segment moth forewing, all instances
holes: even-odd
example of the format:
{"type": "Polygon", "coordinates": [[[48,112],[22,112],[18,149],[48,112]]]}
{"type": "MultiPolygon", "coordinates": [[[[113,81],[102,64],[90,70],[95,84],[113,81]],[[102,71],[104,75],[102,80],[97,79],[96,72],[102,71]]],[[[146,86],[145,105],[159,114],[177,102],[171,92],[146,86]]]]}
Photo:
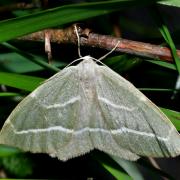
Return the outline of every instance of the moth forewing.
{"type": "Polygon", "coordinates": [[[45,153],[57,157],[61,160],[65,160],[82,155],[94,149],[98,149],[107,153],[118,156],[125,159],[132,160],[138,159],[140,155],[158,157],[165,157],[176,156],[180,154],[180,137],[175,128],[165,115],[149,100],[129,82],[106,66],[96,64],[90,56],[85,56],[82,61],[76,66],[67,67],[46,81],[22,101],[13,111],[5,123],[0,133],[0,143],[17,147],[25,151],[45,153]]]}

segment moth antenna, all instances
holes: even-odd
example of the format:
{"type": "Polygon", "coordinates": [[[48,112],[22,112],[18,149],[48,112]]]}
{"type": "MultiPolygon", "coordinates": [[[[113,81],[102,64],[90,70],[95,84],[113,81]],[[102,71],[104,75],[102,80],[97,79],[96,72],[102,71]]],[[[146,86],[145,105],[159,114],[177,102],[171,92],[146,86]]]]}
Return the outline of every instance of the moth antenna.
{"type": "Polygon", "coordinates": [[[104,59],[116,49],[120,42],[121,41],[118,41],[114,48],[109,52],[103,56],[98,59],[98,61],[100,61],[104,59]]]}
{"type": "Polygon", "coordinates": [[[101,60],[93,58],[94,57],[91,57],[94,61],[99,63],[109,68],[106,64],[104,64],[101,60]]]}
{"type": "Polygon", "coordinates": [[[82,56],[80,50],[80,39],[79,35],[76,24],[74,27],[75,28],[75,32],[77,37],[78,45],[78,54],[81,59],[82,56]]]}
{"type": "Polygon", "coordinates": [[[78,53],[79,57],[80,58],[76,59],[70,63],[66,66],[64,67],[66,68],[73,64],[75,62],[83,59],[83,58],[80,51],[80,40],[79,33],[78,32],[77,27],[78,26],[74,25],[75,31],[77,37],[78,45],[78,53]]]}
{"type": "Polygon", "coordinates": [[[79,61],[83,59],[83,57],[81,57],[79,58],[74,60],[66,66],[63,68],[66,68],[73,64],[75,62],[79,61]]]}

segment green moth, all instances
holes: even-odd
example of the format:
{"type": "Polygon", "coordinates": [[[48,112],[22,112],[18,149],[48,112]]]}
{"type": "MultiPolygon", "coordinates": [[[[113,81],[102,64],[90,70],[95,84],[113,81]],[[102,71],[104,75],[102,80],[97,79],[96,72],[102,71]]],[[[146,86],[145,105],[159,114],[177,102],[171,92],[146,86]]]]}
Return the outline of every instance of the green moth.
{"type": "Polygon", "coordinates": [[[140,156],[161,157],[173,157],[180,154],[180,136],[175,128],[166,116],[162,113],[158,107],[154,104],[129,82],[106,66],[97,64],[91,56],[80,57],[83,60],[77,66],[70,66],[64,69],[46,81],[23,100],[19,104],[13,111],[5,123],[0,133],[0,143],[17,147],[25,151],[29,151],[35,153],[46,153],[59,159],[65,161],[71,158],[79,156],[95,149],[129,160],[137,160],[140,156]]]}

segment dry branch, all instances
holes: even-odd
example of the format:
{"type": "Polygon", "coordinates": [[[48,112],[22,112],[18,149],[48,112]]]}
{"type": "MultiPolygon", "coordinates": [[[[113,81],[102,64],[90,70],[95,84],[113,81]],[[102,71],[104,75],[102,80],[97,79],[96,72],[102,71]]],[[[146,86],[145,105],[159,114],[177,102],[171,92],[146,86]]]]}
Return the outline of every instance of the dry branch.
{"type": "MultiPolygon", "coordinates": [[[[81,46],[85,46],[96,47],[105,49],[110,50],[115,47],[115,46],[119,40],[120,42],[118,46],[115,51],[120,52],[131,54],[134,54],[140,56],[162,60],[172,62],[173,60],[170,49],[166,47],[163,47],[159,45],[154,45],[149,43],[145,43],[136,41],[133,41],[121,38],[117,38],[112,36],[96,34],[96,33],[91,32],[91,30],[87,28],[83,29],[79,28],[79,32],[81,37],[80,39],[81,43],[81,46]]],[[[51,42],[60,44],[63,43],[77,43],[77,38],[74,32],[74,26],[70,26],[69,28],[63,29],[48,29],[30,34],[19,38],[17,39],[22,40],[43,41],[44,41],[45,37],[45,34],[49,33],[49,37],[51,37],[51,42]]],[[[180,56],[180,50],[177,50],[178,55],[180,56]]]]}
{"type": "Polygon", "coordinates": [[[0,7],[0,13],[4,13],[9,12],[15,10],[22,9],[20,10],[25,9],[29,9],[35,7],[34,4],[30,3],[29,3],[19,2],[21,3],[16,3],[5,5],[0,7]]]}

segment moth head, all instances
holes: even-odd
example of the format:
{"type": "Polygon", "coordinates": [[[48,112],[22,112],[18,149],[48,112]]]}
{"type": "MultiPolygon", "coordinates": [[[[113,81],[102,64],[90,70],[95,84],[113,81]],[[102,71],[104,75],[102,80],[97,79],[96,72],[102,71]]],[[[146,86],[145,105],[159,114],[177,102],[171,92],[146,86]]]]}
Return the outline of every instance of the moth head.
{"type": "Polygon", "coordinates": [[[89,55],[82,57],[83,63],[91,63],[95,61],[93,59],[95,58],[93,58],[89,55]]]}

